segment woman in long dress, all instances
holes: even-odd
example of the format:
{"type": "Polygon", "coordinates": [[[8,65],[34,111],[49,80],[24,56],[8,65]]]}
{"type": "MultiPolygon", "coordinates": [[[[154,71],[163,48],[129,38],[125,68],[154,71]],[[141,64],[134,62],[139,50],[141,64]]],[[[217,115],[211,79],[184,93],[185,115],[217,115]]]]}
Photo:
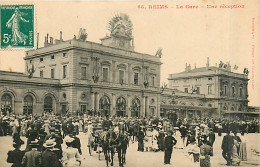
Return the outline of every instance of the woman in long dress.
{"type": "Polygon", "coordinates": [[[181,138],[181,134],[179,130],[176,128],[175,127],[176,131],[175,136],[174,136],[177,141],[178,141],[176,145],[175,144],[174,148],[179,149],[183,149],[184,147],[184,145],[181,138]]]}
{"type": "Polygon", "coordinates": [[[72,145],[72,143],[74,140],[75,139],[68,136],[66,136],[64,140],[66,142],[67,148],[63,150],[63,167],[71,167],[80,166],[81,164],[80,154],[79,153],[77,148],[73,148],[72,145]]]}
{"type": "Polygon", "coordinates": [[[23,43],[24,45],[26,44],[26,40],[28,37],[28,36],[22,33],[20,29],[20,24],[21,20],[23,22],[28,22],[30,21],[25,19],[21,16],[27,15],[27,14],[22,12],[17,8],[16,7],[14,14],[12,16],[6,24],[7,27],[12,29],[12,42],[15,46],[16,45],[19,43],[23,43]]]}
{"type": "Polygon", "coordinates": [[[151,127],[148,127],[147,131],[146,132],[145,141],[144,146],[146,149],[144,150],[149,151],[150,151],[152,147],[152,134],[151,127]]]}
{"type": "Polygon", "coordinates": [[[232,161],[232,165],[236,165],[239,166],[240,164],[240,160],[238,154],[238,150],[237,152],[238,148],[238,141],[236,140],[234,140],[234,144],[232,150],[232,156],[231,157],[232,161]]]}

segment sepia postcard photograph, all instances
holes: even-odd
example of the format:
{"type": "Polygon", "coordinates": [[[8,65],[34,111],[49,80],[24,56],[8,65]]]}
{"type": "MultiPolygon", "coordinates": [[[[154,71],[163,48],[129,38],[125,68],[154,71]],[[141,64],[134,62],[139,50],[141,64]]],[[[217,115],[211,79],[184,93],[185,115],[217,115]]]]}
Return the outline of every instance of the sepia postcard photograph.
{"type": "Polygon", "coordinates": [[[0,0],[0,167],[165,167],[223,167],[227,166],[260,167],[260,55],[259,38],[260,0],[208,0],[132,1],[58,0],[54,1],[46,0],[24,1],[12,0],[0,0]]]}

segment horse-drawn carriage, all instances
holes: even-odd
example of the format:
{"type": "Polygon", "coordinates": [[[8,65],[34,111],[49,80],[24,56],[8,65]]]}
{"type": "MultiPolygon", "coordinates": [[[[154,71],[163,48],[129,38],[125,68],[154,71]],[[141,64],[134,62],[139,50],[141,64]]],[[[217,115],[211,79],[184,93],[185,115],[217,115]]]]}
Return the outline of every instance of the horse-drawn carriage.
{"type": "Polygon", "coordinates": [[[89,153],[91,157],[93,151],[95,151],[98,153],[98,157],[100,161],[100,155],[103,150],[102,149],[102,142],[101,144],[103,130],[102,129],[101,127],[93,127],[93,131],[92,134],[89,134],[88,141],[89,153]]]}
{"type": "Polygon", "coordinates": [[[98,127],[93,128],[93,133],[91,134],[90,135],[88,144],[89,148],[89,154],[92,155],[92,151],[96,151],[98,154],[99,161],[101,159],[100,155],[103,151],[106,162],[107,167],[110,163],[112,167],[115,153],[119,154],[118,155],[120,167],[121,165],[122,167],[124,162],[125,164],[125,156],[128,143],[128,136],[122,133],[121,134],[117,133],[116,133],[112,130],[104,131],[101,127],[97,126],[98,127]]]}

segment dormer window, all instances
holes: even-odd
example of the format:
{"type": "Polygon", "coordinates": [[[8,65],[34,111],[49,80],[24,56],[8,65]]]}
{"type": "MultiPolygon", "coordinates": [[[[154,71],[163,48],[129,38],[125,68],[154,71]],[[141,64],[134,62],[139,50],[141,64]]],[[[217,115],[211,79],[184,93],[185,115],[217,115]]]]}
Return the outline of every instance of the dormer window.
{"type": "Polygon", "coordinates": [[[43,62],[43,58],[40,58],[40,62],[43,62]]]}

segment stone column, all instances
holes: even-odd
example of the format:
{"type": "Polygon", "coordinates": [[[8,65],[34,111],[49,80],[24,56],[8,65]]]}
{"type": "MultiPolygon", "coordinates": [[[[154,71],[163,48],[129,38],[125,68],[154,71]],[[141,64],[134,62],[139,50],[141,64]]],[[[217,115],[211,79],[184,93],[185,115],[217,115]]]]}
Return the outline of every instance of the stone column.
{"type": "Polygon", "coordinates": [[[130,111],[131,103],[131,97],[129,94],[127,97],[127,102],[126,115],[128,115],[129,118],[131,115],[131,109],[130,111]]]}
{"type": "Polygon", "coordinates": [[[142,99],[143,101],[142,106],[143,104],[142,110],[140,115],[144,117],[145,117],[146,109],[146,100],[145,96],[141,97],[144,99],[142,99]]]}
{"type": "Polygon", "coordinates": [[[112,94],[112,98],[111,107],[111,116],[115,115],[116,114],[115,105],[116,99],[115,98],[115,94],[112,94]]]}
{"type": "Polygon", "coordinates": [[[95,108],[98,112],[99,108],[99,93],[97,91],[95,101],[95,108]]]}
{"type": "Polygon", "coordinates": [[[94,102],[95,97],[93,91],[91,94],[91,106],[92,114],[94,114],[94,106],[95,100],[94,102]]]}
{"type": "Polygon", "coordinates": [[[145,100],[145,115],[146,117],[150,115],[150,114],[148,110],[149,109],[148,106],[148,101],[147,103],[148,97],[146,95],[145,100]]]}

